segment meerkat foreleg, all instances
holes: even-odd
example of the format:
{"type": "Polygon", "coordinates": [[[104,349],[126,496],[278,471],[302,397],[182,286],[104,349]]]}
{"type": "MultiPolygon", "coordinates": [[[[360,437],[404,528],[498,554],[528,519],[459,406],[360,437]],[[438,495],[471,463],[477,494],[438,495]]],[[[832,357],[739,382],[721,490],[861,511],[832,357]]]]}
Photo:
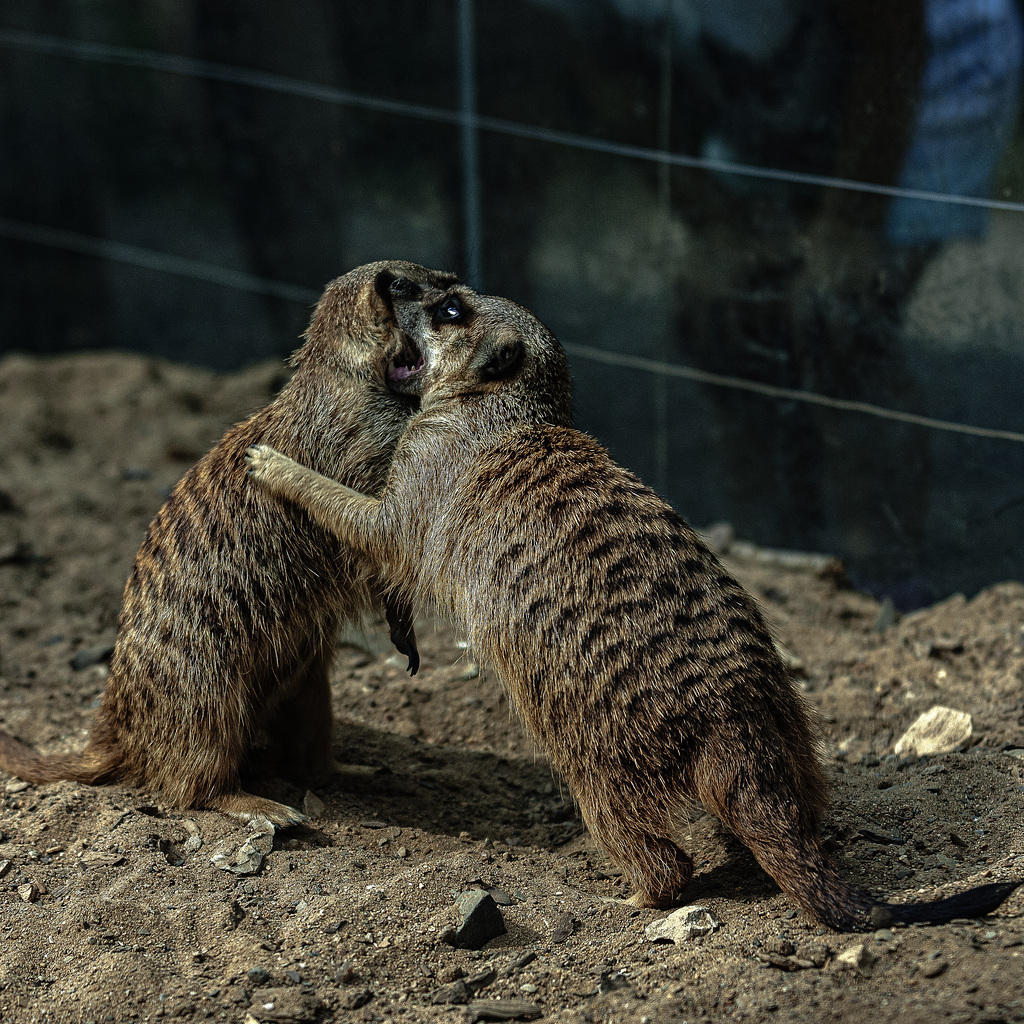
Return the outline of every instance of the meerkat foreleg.
{"type": "Polygon", "coordinates": [[[368,552],[374,540],[373,522],[381,504],[378,499],[362,494],[293,460],[267,445],[256,445],[248,449],[246,454],[249,476],[268,492],[299,505],[317,522],[344,542],[364,552],[368,552]]]}

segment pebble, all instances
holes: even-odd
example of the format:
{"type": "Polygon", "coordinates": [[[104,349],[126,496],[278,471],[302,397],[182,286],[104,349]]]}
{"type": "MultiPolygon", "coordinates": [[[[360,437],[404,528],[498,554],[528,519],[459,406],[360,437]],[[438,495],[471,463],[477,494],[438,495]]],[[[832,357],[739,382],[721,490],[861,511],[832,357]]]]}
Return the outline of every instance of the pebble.
{"type": "Polygon", "coordinates": [[[462,893],[456,900],[462,919],[453,936],[455,947],[479,950],[490,940],[506,932],[506,928],[501,913],[492,896],[483,890],[473,889],[462,893]]]}
{"type": "Polygon", "coordinates": [[[556,921],[551,933],[551,942],[554,944],[561,944],[567,941],[574,933],[578,927],[579,923],[571,913],[563,913],[556,921]]]}
{"type": "Polygon", "coordinates": [[[211,863],[217,868],[231,872],[237,875],[254,875],[261,867],[264,859],[272,850],[275,832],[275,826],[267,818],[259,817],[249,821],[250,838],[240,846],[233,859],[224,853],[217,853],[211,857],[211,863]]]}
{"type": "Polygon", "coordinates": [[[878,615],[874,624],[873,628],[876,632],[883,633],[892,627],[897,621],[897,614],[896,609],[891,597],[885,596],[880,605],[878,615]]]}
{"type": "Polygon", "coordinates": [[[512,976],[520,971],[536,959],[536,953],[530,950],[528,950],[510,960],[501,973],[505,977],[512,976]]]}
{"type": "Polygon", "coordinates": [[[838,963],[846,967],[857,970],[863,974],[869,974],[872,966],[879,958],[865,944],[860,943],[847,948],[836,957],[838,963]]]}
{"type": "Polygon", "coordinates": [[[894,750],[898,756],[924,756],[951,752],[966,743],[972,735],[973,723],[970,715],[941,705],[936,705],[917,719],[896,743],[894,750]]]}
{"type": "Polygon", "coordinates": [[[492,969],[488,969],[475,975],[464,978],[456,978],[454,982],[434,992],[431,998],[431,1002],[436,1005],[458,1005],[468,1003],[473,995],[497,979],[497,972],[492,969]]]}
{"type": "Polygon", "coordinates": [[[71,668],[77,672],[108,660],[114,649],[112,644],[106,644],[95,647],[79,649],[70,661],[71,668]]]}
{"type": "Polygon", "coordinates": [[[0,564],[26,565],[40,558],[33,550],[29,543],[22,541],[17,541],[0,545],[0,564]]]}
{"type": "Polygon", "coordinates": [[[97,851],[95,850],[86,852],[81,855],[80,862],[87,867],[93,868],[101,867],[117,866],[125,862],[125,857],[115,851],[97,851]]]}
{"type": "Polygon", "coordinates": [[[247,1013],[261,1024],[273,1022],[292,1024],[303,1024],[316,1020],[322,1006],[321,1002],[316,996],[302,988],[267,988],[256,992],[247,1013]]]}
{"type": "Polygon", "coordinates": [[[11,863],[9,859],[0,860],[0,878],[4,877],[10,869],[11,863]]]}
{"type": "Polygon", "coordinates": [[[940,956],[931,957],[917,964],[918,971],[926,978],[933,978],[938,976],[945,972],[949,965],[948,961],[940,955],[940,956]]]}
{"type": "MultiPolygon", "coordinates": [[[[501,889],[486,883],[481,879],[478,878],[469,880],[466,884],[466,889],[480,889],[490,894],[496,903],[500,906],[508,906],[512,904],[512,897],[507,893],[501,889]]],[[[484,840],[486,844],[490,840],[484,840]]]]}
{"type": "Polygon", "coordinates": [[[28,789],[30,784],[24,781],[16,780],[8,783],[5,787],[5,791],[9,794],[14,794],[22,792],[28,789]]]}
{"type": "Polygon", "coordinates": [[[340,994],[337,1000],[337,1005],[344,1010],[353,1010],[358,1009],[364,1006],[372,1000],[373,994],[371,990],[367,988],[351,989],[340,994]]]}
{"type": "Polygon", "coordinates": [[[35,883],[31,882],[18,886],[17,892],[23,901],[28,902],[35,902],[38,898],[40,894],[40,889],[35,883]]]}
{"type": "Polygon", "coordinates": [[[265,985],[270,979],[270,975],[268,971],[262,967],[257,966],[250,969],[245,973],[252,983],[256,985],[265,985]]]}
{"type": "Polygon", "coordinates": [[[318,818],[325,812],[326,808],[325,802],[311,791],[307,790],[303,800],[302,811],[310,818],[318,818]]]}
{"type": "Polygon", "coordinates": [[[470,1022],[483,1021],[531,1020],[541,1017],[544,1009],[538,1004],[514,998],[496,1000],[479,1000],[471,1002],[468,1006],[466,1020],[470,1022]]]}
{"type": "Polygon", "coordinates": [[[695,936],[700,936],[713,932],[722,926],[723,922],[708,908],[701,906],[691,906],[678,909],[666,917],[655,920],[646,926],[645,935],[650,942],[683,942],[695,936]]]}

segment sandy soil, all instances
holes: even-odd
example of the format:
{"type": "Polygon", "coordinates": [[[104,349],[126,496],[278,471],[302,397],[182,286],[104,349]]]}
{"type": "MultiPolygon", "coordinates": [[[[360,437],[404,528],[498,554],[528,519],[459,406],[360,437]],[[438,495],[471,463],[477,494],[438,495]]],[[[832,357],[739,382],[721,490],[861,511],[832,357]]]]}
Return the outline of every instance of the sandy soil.
{"type": "MultiPolygon", "coordinates": [[[[679,945],[651,943],[643,928],[661,915],[612,901],[628,894],[613,868],[591,842],[561,786],[512,717],[496,680],[470,664],[451,629],[420,625],[423,668],[413,680],[373,629],[340,648],[335,671],[336,756],[352,767],[309,797],[313,827],[278,833],[257,874],[241,875],[214,866],[211,856],[235,852],[251,835],[245,826],[210,812],[175,810],[152,793],[68,784],[37,786],[0,778],[0,1020],[7,1022],[152,1020],[447,1021],[537,1016],[557,1021],[676,1022],[705,1020],[1024,1021],[1024,891],[988,919],[854,936],[837,935],[803,918],[740,846],[701,817],[692,826],[698,873],[691,895],[722,919],[721,929],[679,945]],[[478,951],[452,948],[443,937],[459,920],[455,897],[473,886],[492,889],[508,930],[478,951]],[[839,957],[861,943],[860,968],[839,957]]],[[[847,874],[896,901],[951,893],[969,884],[1024,876],[1024,585],[1000,582],[969,601],[959,596],[888,625],[876,601],[844,588],[833,573],[768,565],[741,547],[728,565],[763,602],[783,644],[802,664],[802,681],[819,710],[836,803],[825,830],[847,874]],[[975,733],[963,749],[926,759],[898,759],[892,745],[914,718],[937,703],[970,713],[975,733]]],[[[276,365],[224,376],[113,353],[42,361],[13,356],[0,361],[0,725],[47,752],[79,747],[102,688],[124,580],[147,523],[170,485],[235,421],[264,403],[284,378],[276,365]]],[[[306,790],[271,778],[258,791],[302,805],[306,790]]]]}

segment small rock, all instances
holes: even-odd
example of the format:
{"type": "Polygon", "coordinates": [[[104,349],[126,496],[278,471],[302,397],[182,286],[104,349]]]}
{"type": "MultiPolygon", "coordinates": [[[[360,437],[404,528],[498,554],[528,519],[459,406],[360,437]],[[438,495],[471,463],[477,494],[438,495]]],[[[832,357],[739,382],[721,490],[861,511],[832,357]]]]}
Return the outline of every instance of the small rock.
{"type": "Polygon", "coordinates": [[[497,972],[492,969],[488,969],[465,978],[465,985],[474,994],[486,987],[496,980],[497,976],[497,972]]]}
{"type": "Polygon", "coordinates": [[[809,969],[822,966],[812,960],[798,957],[794,955],[783,956],[769,951],[760,955],[770,965],[785,971],[795,971],[809,969]]]}
{"type": "Polygon", "coordinates": [[[10,869],[11,863],[9,859],[0,860],[0,878],[4,877],[10,869]]]}
{"type": "Polygon", "coordinates": [[[22,792],[29,788],[30,783],[20,780],[8,782],[4,790],[9,794],[14,794],[22,792]]]}
{"type": "Polygon", "coordinates": [[[949,752],[955,750],[970,739],[973,730],[971,715],[938,705],[923,714],[912,724],[895,745],[894,752],[899,756],[924,756],[949,752]]]}
{"type": "Polygon", "coordinates": [[[351,961],[345,961],[335,970],[335,982],[344,985],[350,985],[358,980],[358,975],[351,961]]]}
{"type": "Polygon", "coordinates": [[[31,545],[23,541],[16,541],[0,545],[0,564],[27,565],[40,558],[33,551],[31,545]]]}
{"type": "Polygon", "coordinates": [[[18,886],[17,891],[21,899],[26,902],[34,902],[38,899],[40,892],[38,886],[31,882],[18,886]]]}
{"type": "Polygon", "coordinates": [[[245,973],[253,984],[259,986],[265,985],[270,979],[270,975],[268,971],[262,967],[257,966],[250,969],[245,973]]]}
{"type": "Polygon", "coordinates": [[[308,818],[317,818],[321,816],[326,809],[325,803],[311,791],[307,790],[304,797],[302,809],[308,818]]]}
{"type": "Polygon", "coordinates": [[[247,1012],[259,1022],[272,1022],[272,1024],[304,1024],[315,1020],[321,1008],[320,1000],[313,994],[301,988],[266,988],[255,992],[247,1012]]]}
{"type": "Polygon", "coordinates": [[[90,868],[116,866],[124,863],[126,857],[114,851],[89,851],[82,854],[80,861],[85,866],[90,868]]]}
{"type": "Polygon", "coordinates": [[[512,897],[500,888],[485,883],[482,879],[477,878],[471,880],[466,883],[466,889],[480,889],[490,894],[496,903],[500,906],[508,906],[512,904],[512,897]]]}
{"type": "Polygon", "coordinates": [[[92,666],[109,660],[114,648],[111,644],[79,649],[70,661],[71,668],[75,671],[81,671],[92,666]]]}
{"type": "Polygon", "coordinates": [[[938,976],[945,972],[949,965],[948,961],[941,956],[931,957],[917,964],[917,969],[925,978],[933,978],[938,976]]]}
{"type": "Polygon", "coordinates": [[[210,858],[215,867],[240,875],[255,874],[261,867],[264,859],[272,850],[276,826],[265,817],[258,817],[249,822],[250,838],[241,845],[233,859],[221,852],[210,858]]]}
{"type": "Polygon", "coordinates": [[[883,633],[893,626],[897,620],[897,614],[894,603],[890,597],[885,596],[880,605],[878,615],[873,627],[876,632],[883,633]]]}
{"type": "Polygon", "coordinates": [[[468,1004],[466,1020],[470,1022],[485,1021],[532,1020],[541,1017],[544,1009],[538,1004],[514,998],[495,1000],[478,1000],[468,1004]]]}
{"type": "Polygon", "coordinates": [[[880,845],[903,845],[906,841],[904,837],[898,830],[888,830],[874,825],[862,825],[851,838],[851,841],[863,840],[880,845]]]}
{"type": "Polygon", "coordinates": [[[480,949],[489,941],[499,935],[504,934],[506,930],[500,910],[490,894],[482,890],[474,889],[463,893],[459,896],[457,902],[462,919],[454,935],[454,944],[457,948],[480,949]]]}
{"type": "Polygon", "coordinates": [[[551,942],[554,944],[561,944],[567,941],[573,934],[578,926],[579,922],[575,919],[571,913],[563,913],[556,921],[551,933],[551,942]]]}
{"type": "Polygon", "coordinates": [[[454,983],[444,986],[432,993],[430,1002],[435,1005],[463,1005],[469,1002],[471,994],[464,980],[458,979],[454,983]]]}
{"type": "Polygon", "coordinates": [[[536,953],[532,951],[528,950],[514,957],[508,963],[502,971],[502,976],[506,977],[510,977],[517,973],[536,959],[536,953]]]}
{"type": "Polygon", "coordinates": [[[865,944],[860,943],[847,948],[837,956],[837,963],[849,968],[858,970],[861,974],[869,974],[872,966],[878,958],[865,944]]]}
{"type": "Polygon", "coordinates": [[[654,942],[683,942],[695,936],[701,936],[717,930],[724,923],[711,910],[702,906],[691,906],[678,909],[665,918],[657,919],[646,926],[645,933],[648,940],[654,942]]]}
{"type": "Polygon", "coordinates": [[[351,989],[340,994],[337,1000],[337,1005],[344,1010],[353,1010],[358,1009],[364,1006],[372,1000],[373,994],[371,990],[367,988],[351,989]]]}

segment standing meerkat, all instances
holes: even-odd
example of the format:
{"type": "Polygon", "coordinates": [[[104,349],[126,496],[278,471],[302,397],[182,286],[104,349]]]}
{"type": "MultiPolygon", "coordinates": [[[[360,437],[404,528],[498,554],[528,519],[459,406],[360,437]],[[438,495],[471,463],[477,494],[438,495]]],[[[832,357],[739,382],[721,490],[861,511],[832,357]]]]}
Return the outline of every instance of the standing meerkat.
{"type": "Polygon", "coordinates": [[[716,815],[751,849],[761,866],[807,911],[837,930],[861,930],[886,922],[934,922],[985,913],[1003,901],[1014,885],[988,885],[934,904],[882,904],[843,878],[823,851],[817,824],[827,802],[827,788],[807,707],[789,678],[758,606],[677,513],[589,437],[569,427],[570,385],[564,356],[555,338],[527,311],[505,300],[401,278],[390,283],[397,321],[426,359],[421,406],[400,441],[380,500],[354,492],[263,446],[249,452],[251,474],[263,487],[304,507],[319,523],[374,560],[400,600],[431,601],[465,629],[478,656],[495,668],[519,713],[568,784],[596,841],[619,864],[634,886],[636,905],[663,908],[678,902],[693,873],[693,860],[682,848],[694,799],[716,815]]]}
{"type": "MultiPolygon", "coordinates": [[[[271,404],[227,432],[221,442],[181,479],[150,525],[127,583],[109,675],[86,748],[79,754],[42,756],[0,732],[0,768],[29,781],[119,782],[159,790],[175,807],[210,807],[242,818],[264,815],[281,826],[303,820],[296,809],[240,791],[239,774],[256,739],[266,737],[282,771],[300,777],[326,774],[332,769],[329,671],[339,624],[377,611],[381,600],[369,562],[293,506],[288,508],[246,483],[245,450],[254,443],[266,442],[327,474],[373,494],[382,489],[396,442],[415,408],[421,364],[393,319],[390,295],[376,292],[379,275],[402,275],[429,288],[445,288],[455,279],[405,262],[372,264],[357,269],[327,285],[293,363],[296,372],[271,404]]],[[[387,613],[396,647],[408,654],[413,672],[418,661],[408,604],[388,602],[387,613]]]]}

